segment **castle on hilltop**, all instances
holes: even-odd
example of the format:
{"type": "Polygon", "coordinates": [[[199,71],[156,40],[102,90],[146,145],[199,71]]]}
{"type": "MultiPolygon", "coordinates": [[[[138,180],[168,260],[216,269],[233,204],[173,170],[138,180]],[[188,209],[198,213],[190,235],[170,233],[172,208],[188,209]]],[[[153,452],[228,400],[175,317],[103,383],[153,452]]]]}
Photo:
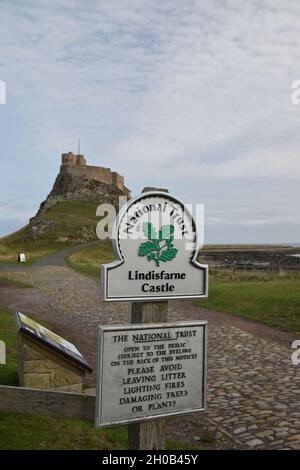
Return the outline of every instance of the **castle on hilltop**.
{"type": "Polygon", "coordinates": [[[117,188],[124,193],[124,195],[130,196],[130,192],[124,183],[124,177],[113,171],[109,168],[87,165],[86,159],[84,155],[80,154],[75,155],[72,151],[67,153],[63,153],[62,156],[60,172],[61,176],[65,176],[68,175],[77,178],[83,178],[89,180],[94,180],[117,188]]]}
{"type": "Polygon", "coordinates": [[[61,241],[70,241],[79,243],[96,239],[96,207],[102,204],[109,204],[114,206],[118,210],[120,202],[120,197],[131,198],[131,191],[125,186],[123,177],[109,168],[87,165],[85,155],[70,152],[62,154],[61,159],[60,171],[56,177],[53,187],[47,197],[41,204],[35,216],[31,218],[27,233],[28,239],[37,240],[47,236],[52,237],[56,237],[58,229],[60,232],[59,236],[54,240],[61,241]],[[76,205],[78,213],[72,215],[72,205],[65,204],[74,201],[84,203],[76,205]],[[94,204],[95,214],[95,218],[92,218],[90,213],[85,217],[85,209],[93,210],[92,204],[94,204]],[[51,212],[51,207],[61,204],[59,213],[51,212]],[[60,219],[61,214],[65,214],[64,218],[60,219]],[[78,223],[83,225],[78,228],[78,223]],[[70,209],[71,213],[67,213],[70,209]],[[70,234],[70,226],[72,229],[70,234]]]}

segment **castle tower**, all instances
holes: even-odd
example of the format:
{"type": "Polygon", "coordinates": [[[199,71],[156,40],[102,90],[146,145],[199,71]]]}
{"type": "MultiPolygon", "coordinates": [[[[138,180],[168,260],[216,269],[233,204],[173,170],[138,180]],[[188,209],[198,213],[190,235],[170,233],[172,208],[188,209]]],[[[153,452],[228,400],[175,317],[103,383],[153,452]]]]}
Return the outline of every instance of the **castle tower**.
{"type": "Polygon", "coordinates": [[[85,156],[82,154],[75,154],[71,152],[61,154],[61,164],[59,178],[65,178],[68,174],[68,185],[72,179],[78,178],[86,180],[93,180],[117,188],[125,194],[130,196],[130,192],[124,183],[124,177],[113,171],[110,168],[88,165],[85,156]]]}
{"type": "Polygon", "coordinates": [[[85,155],[79,154],[76,157],[77,161],[77,165],[84,166],[86,166],[86,160],[84,156],[85,155]]]}
{"type": "Polygon", "coordinates": [[[67,152],[69,153],[63,153],[62,156],[62,163],[61,161],[62,166],[86,166],[86,160],[84,156],[85,155],[80,154],[76,155],[72,152],[67,152]]]}
{"type": "Polygon", "coordinates": [[[76,165],[77,163],[76,155],[73,154],[73,152],[69,152],[67,153],[63,153],[62,156],[62,163],[61,161],[62,166],[67,166],[76,165]]]}

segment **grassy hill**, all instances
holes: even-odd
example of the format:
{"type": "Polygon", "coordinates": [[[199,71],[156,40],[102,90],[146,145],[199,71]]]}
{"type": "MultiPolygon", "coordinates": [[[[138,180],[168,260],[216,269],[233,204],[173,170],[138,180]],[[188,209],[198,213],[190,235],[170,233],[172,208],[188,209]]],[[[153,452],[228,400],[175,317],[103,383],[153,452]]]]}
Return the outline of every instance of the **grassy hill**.
{"type": "Polygon", "coordinates": [[[5,262],[12,263],[17,261],[17,256],[19,252],[25,253],[29,263],[33,261],[40,256],[61,250],[68,246],[96,239],[96,225],[99,220],[96,216],[96,209],[98,205],[96,202],[72,201],[70,200],[57,203],[44,212],[36,222],[30,223],[18,231],[10,235],[0,239],[0,262],[5,262]]]}

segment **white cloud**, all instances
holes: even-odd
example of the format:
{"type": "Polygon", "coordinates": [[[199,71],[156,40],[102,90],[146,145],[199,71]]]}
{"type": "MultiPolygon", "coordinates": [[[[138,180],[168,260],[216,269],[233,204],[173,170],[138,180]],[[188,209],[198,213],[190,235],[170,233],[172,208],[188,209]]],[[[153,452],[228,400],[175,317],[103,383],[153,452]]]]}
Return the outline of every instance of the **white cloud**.
{"type": "MultiPolygon", "coordinates": [[[[280,187],[282,201],[275,208],[284,206],[292,218],[295,214],[300,172],[299,154],[300,142],[300,106],[291,104],[291,83],[300,77],[299,2],[292,0],[282,2],[278,0],[243,2],[236,0],[209,2],[196,1],[112,0],[108,2],[60,0],[41,2],[33,0],[27,2],[5,2],[1,5],[0,56],[0,79],[5,80],[9,89],[8,104],[0,109],[1,130],[4,137],[0,144],[1,155],[10,156],[3,173],[4,182],[17,178],[18,185],[3,184],[0,197],[16,198],[25,193],[34,206],[48,193],[59,164],[59,153],[76,149],[77,136],[81,136],[82,148],[91,163],[110,166],[124,174],[128,184],[136,192],[147,185],[167,186],[188,202],[206,202],[209,227],[213,227],[214,214],[222,206],[225,213],[216,219],[230,219],[230,211],[234,211],[245,231],[238,234],[242,238],[248,237],[250,224],[242,224],[241,210],[254,212],[251,221],[261,220],[258,214],[263,205],[266,214],[274,209],[260,181],[264,179],[267,188],[271,179],[280,187]],[[14,172],[17,166],[23,170],[22,177],[14,172]],[[217,201],[212,187],[216,187],[217,201]]],[[[291,227],[288,238],[298,237],[291,227]]]]}

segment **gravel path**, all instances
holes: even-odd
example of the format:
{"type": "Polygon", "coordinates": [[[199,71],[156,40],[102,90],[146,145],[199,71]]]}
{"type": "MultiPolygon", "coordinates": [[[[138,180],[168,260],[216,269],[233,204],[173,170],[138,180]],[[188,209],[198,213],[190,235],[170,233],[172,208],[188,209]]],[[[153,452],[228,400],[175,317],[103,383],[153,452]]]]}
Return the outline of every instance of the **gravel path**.
{"type": "MultiPolygon", "coordinates": [[[[173,420],[173,427],[169,424],[170,433],[179,437],[189,432],[189,440],[195,444],[199,441],[199,434],[208,433],[217,439],[220,447],[246,448],[291,449],[300,449],[300,366],[291,365],[291,342],[293,335],[227,315],[202,309],[194,305],[189,301],[171,301],[169,305],[169,320],[209,319],[208,378],[207,411],[199,415],[173,420]]],[[[13,289],[6,287],[0,287],[1,304],[6,307],[17,309],[29,314],[33,313],[55,325],[56,331],[71,339],[95,366],[97,324],[128,323],[130,320],[130,305],[126,303],[100,303],[99,283],[91,277],[84,276],[56,263],[49,265],[43,263],[18,272],[14,271],[14,276],[32,283],[35,289],[13,289]]],[[[89,379],[91,385],[95,379],[93,374],[89,379]]]]}

